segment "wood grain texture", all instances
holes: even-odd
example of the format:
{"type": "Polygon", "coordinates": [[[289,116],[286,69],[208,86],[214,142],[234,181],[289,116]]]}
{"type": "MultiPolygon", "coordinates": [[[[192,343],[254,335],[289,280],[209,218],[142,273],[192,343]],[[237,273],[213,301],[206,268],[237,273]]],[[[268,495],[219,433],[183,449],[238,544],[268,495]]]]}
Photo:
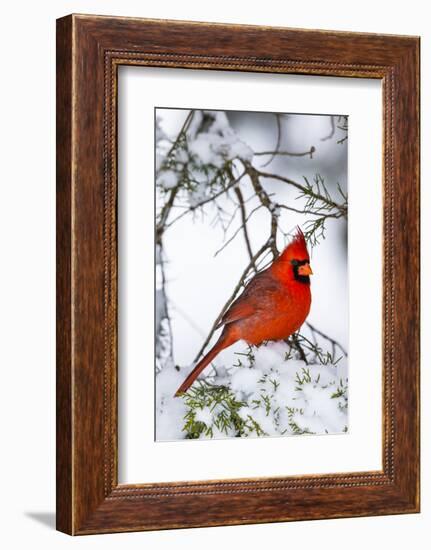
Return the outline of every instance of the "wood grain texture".
{"type": "Polygon", "coordinates": [[[71,246],[72,223],[71,182],[72,154],[71,108],[72,102],[72,42],[71,27],[67,20],[58,20],[57,35],[57,86],[56,90],[57,112],[56,146],[57,150],[56,175],[57,184],[56,203],[57,218],[56,243],[57,272],[56,289],[56,313],[57,317],[56,328],[57,355],[56,400],[56,436],[57,440],[56,455],[57,470],[56,485],[56,515],[57,529],[70,533],[72,529],[73,500],[72,489],[72,472],[73,468],[72,453],[72,353],[71,341],[72,337],[71,313],[72,303],[71,270],[72,253],[71,246]]]}
{"type": "Polygon", "coordinates": [[[419,102],[419,38],[261,27],[86,16],[69,16],[58,21],[57,58],[57,256],[57,529],[73,534],[267,522],[414,512],[419,511],[419,102]],[[117,240],[116,227],[117,173],[117,67],[123,64],[164,67],[378,78],[382,80],[384,108],[384,159],[383,342],[383,471],[286,477],[133,485],[117,485],[117,240]]]}

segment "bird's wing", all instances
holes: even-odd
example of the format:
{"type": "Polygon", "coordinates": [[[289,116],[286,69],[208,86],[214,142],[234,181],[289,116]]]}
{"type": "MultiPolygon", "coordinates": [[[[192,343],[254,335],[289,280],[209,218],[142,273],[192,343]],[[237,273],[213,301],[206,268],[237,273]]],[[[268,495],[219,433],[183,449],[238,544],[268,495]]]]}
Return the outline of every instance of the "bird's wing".
{"type": "Polygon", "coordinates": [[[254,277],[245,288],[243,292],[231,305],[217,326],[217,328],[223,325],[249,317],[261,309],[262,305],[272,301],[274,297],[279,295],[280,291],[280,285],[266,272],[262,272],[254,277]]]}
{"type": "Polygon", "coordinates": [[[255,307],[251,304],[244,301],[240,299],[242,296],[236,301],[235,301],[225,314],[219,323],[216,328],[218,328],[225,324],[231,323],[238,320],[246,318],[252,315],[255,311],[255,307]]]}

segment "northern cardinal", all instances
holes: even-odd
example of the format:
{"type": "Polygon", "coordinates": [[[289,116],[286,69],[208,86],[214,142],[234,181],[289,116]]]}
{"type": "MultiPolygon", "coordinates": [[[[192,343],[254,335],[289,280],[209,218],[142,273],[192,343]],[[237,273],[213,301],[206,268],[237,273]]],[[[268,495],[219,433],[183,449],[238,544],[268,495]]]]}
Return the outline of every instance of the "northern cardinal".
{"type": "Polygon", "coordinates": [[[223,330],[217,342],[207,354],[202,358],[178,389],[174,396],[178,396],[188,390],[198,376],[222,350],[230,346],[239,340],[243,340],[252,345],[258,345],[265,341],[286,339],[301,327],[308,315],[311,304],[310,277],[312,271],[304,235],[298,226],[297,232],[283,252],[268,268],[254,276],[247,285],[242,293],[231,305],[216,328],[224,326],[223,330]]]}

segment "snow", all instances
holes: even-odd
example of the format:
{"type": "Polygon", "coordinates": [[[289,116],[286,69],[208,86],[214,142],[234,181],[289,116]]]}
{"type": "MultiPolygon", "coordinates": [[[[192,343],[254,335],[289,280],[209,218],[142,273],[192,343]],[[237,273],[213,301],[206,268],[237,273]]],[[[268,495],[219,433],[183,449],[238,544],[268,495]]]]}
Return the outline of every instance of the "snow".
{"type": "Polygon", "coordinates": [[[169,170],[163,170],[159,175],[157,179],[157,184],[167,190],[174,188],[178,183],[179,176],[177,171],[169,170]]]}
{"type": "Polygon", "coordinates": [[[236,133],[231,127],[225,113],[216,111],[204,111],[203,114],[212,121],[207,131],[198,131],[199,126],[202,122],[202,114],[200,118],[194,115],[193,120],[188,133],[188,148],[196,164],[213,166],[220,168],[224,165],[227,160],[232,160],[236,158],[240,158],[246,161],[251,161],[253,157],[253,151],[249,146],[239,139],[236,133]]]}
{"type": "Polygon", "coordinates": [[[161,288],[156,290],[155,311],[155,326],[156,334],[160,333],[160,328],[162,320],[166,317],[167,310],[166,307],[166,302],[164,292],[161,288]]]}
{"type": "Polygon", "coordinates": [[[156,172],[158,172],[162,166],[164,160],[165,156],[159,153],[156,153],[155,166],[156,172]]]}
{"type": "Polygon", "coordinates": [[[244,394],[252,394],[256,389],[259,378],[261,378],[262,372],[257,369],[242,368],[238,368],[231,377],[230,386],[233,391],[240,392],[244,394]]]}
{"type": "Polygon", "coordinates": [[[260,370],[265,373],[270,371],[283,360],[285,353],[285,344],[281,342],[274,342],[269,345],[265,346],[261,346],[254,352],[256,364],[260,365],[260,370]]]}
{"type": "Polygon", "coordinates": [[[206,165],[212,165],[221,168],[227,160],[232,160],[236,158],[241,158],[245,160],[250,161],[253,156],[252,150],[244,143],[239,140],[235,134],[230,134],[226,136],[222,136],[211,133],[201,133],[189,146],[189,150],[201,164],[206,165]]]}
{"type": "MultiPolygon", "coordinates": [[[[290,348],[285,342],[269,342],[257,348],[253,348],[247,357],[241,357],[241,366],[230,367],[226,365],[218,369],[223,375],[222,380],[217,376],[209,377],[212,385],[224,385],[230,396],[240,404],[237,414],[244,423],[243,433],[238,434],[231,424],[225,429],[220,429],[219,421],[222,414],[226,415],[226,407],[221,402],[214,406],[193,406],[194,418],[195,422],[203,423],[210,431],[205,430],[200,433],[199,438],[222,438],[238,436],[246,437],[338,433],[346,432],[348,421],[346,363],[344,358],[335,365],[312,364],[308,365],[303,361],[289,357],[290,348]],[[257,424],[261,432],[255,431],[257,424]]],[[[191,411],[191,405],[187,403],[187,397],[173,398],[175,391],[192,367],[179,369],[165,367],[156,379],[157,397],[157,439],[183,439],[187,437],[187,432],[184,428],[186,414],[191,411]]]]}
{"type": "Polygon", "coordinates": [[[198,409],[196,412],[195,416],[195,420],[198,422],[202,422],[208,426],[211,426],[212,424],[213,419],[213,415],[209,407],[205,407],[202,409],[198,409]]]}
{"type": "Polygon", "coordinates": [[[162,128],[161,125],[162,121],[161,117],[158,116],[156,117],[155,126],[156,143],[157,145],[162,141],[167,141],[170,139],[169,138],[162,128]]]}
{"type": "Polygon", "coordinates": [[[185,435],[183,431],[183,418],[186,413],[186,406],[182,399],[174,398],[174,393],[183,380],[184,375],[172,366],[165,365],[162,371],[157,375],[156,394],[156,440],[171,440],[184,439],[185,435]]]}

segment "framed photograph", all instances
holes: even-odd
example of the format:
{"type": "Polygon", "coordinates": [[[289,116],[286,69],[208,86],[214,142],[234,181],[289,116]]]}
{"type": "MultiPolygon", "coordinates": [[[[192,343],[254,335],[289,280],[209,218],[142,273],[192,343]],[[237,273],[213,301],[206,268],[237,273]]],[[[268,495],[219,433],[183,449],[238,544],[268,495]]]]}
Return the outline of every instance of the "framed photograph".
{"type": "Polygon", "coordinates": [[[70,535],[419,512],[419,37],[75,15],[57,20],[57,528],[70,535]]]}

